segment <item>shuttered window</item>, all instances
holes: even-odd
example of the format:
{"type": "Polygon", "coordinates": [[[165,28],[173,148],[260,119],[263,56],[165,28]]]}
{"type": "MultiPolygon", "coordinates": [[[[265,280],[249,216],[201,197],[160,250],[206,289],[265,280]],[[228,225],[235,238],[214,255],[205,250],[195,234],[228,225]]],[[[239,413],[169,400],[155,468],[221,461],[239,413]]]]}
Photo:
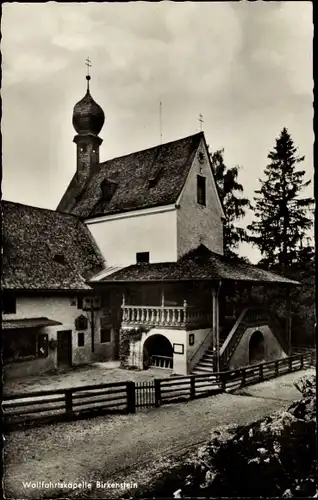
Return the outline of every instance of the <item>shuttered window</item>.
{"type": "Polygon", "coordinates": [[[197,175],[197,200],[198,204],[205,206],[206,206],[206,178],[200,175],[197,175]]]}

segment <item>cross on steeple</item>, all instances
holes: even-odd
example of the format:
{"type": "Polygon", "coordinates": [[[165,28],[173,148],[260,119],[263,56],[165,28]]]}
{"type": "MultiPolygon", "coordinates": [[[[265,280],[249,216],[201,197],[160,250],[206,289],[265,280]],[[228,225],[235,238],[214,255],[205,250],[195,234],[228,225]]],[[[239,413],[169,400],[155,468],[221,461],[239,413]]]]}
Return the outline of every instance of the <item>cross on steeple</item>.
{"type": "Polygon", "coordinates": [[[198,120],[200,123],[200,131],[202,131],[203,121],[204,123],[203,116],[200,112],[198,120]]]}
{"type": "Polygon", "coordinates": [[[87,66],[87,76],[91,76],[89,74],[89,68],[92,67],[91,61],[88,56],[85,61],[85,65],[87,66]]]}

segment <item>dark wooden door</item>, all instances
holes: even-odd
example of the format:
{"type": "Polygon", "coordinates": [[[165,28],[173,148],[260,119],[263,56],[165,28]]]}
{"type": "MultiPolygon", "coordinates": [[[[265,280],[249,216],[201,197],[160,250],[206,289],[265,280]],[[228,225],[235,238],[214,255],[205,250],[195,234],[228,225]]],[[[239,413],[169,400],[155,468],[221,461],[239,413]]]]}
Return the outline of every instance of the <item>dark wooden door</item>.
{"type": "Polygon", "coordinates": [[[68,366],[72,365],[72,330],[66,330],[64,331],[57,331],[57,364],[59,367],[68,366]]]}

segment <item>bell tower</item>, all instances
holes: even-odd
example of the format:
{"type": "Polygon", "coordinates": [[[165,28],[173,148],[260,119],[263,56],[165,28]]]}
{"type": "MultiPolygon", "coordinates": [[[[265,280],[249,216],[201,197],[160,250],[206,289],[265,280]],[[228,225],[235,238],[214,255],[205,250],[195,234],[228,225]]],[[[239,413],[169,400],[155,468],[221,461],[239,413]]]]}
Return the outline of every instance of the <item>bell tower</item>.
{"type": "Polygon", "coordinates": [[[91,77],[89,73],[89,69],[91,65],[89,58],[86,59],[87,73],[86,77],[87,83],[87,92],[83,99],[74,106],[72,123],[74,128],[77,133],[73,139],[77,148],[77,176],[79,184],[84,184],[90,176],[93,166],[99,163],[99,150],[102,140],[98,135],[104,125],[105,117],[104,113],[101,107],[95,102],[90,93],[90,83],[91,77]]]}

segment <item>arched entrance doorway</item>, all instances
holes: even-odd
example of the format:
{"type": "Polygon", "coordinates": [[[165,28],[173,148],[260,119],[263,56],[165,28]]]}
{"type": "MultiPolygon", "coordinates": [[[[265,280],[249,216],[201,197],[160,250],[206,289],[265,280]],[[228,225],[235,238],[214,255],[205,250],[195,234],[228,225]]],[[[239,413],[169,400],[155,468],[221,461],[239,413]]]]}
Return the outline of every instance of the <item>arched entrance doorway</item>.
{"type": "Polygon", "coordinates": [[[143,368],[145,369],[152,366],[163,368],[173,368],[173,349],[171,344],[169,340],[164,336],[160,334],[156,334],[149,337],[145,342],[143,348],[143,368]]]}
{"type": "Polygon", "coordinates": [[[252,335],[250,339],[249,346],[249,363],[252,364],[259,363],[263,361],[264,361],[265,350],[264,347],[264,338],[263,334],[259,331],[255,331],[252,335]]]}

